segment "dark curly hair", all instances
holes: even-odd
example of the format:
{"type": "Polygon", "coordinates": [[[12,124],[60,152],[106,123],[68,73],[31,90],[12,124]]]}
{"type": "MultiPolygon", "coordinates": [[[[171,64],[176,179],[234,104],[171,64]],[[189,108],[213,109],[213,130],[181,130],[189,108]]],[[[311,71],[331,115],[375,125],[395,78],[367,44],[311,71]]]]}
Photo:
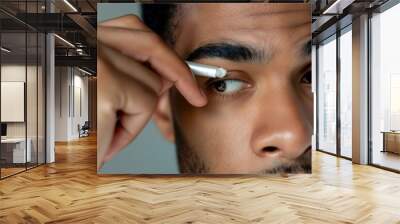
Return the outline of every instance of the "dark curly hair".
{"type": "Polygon", "coordinates": [[[157,34],[168,43],[172,45],[174,44],[175,40],[173,33],[173,28],[177,26],[177,21],[176,17],[178,9],[178,5],[170,3],[171,4],[142,4],[142,15],[144,23],[157,34]]]}

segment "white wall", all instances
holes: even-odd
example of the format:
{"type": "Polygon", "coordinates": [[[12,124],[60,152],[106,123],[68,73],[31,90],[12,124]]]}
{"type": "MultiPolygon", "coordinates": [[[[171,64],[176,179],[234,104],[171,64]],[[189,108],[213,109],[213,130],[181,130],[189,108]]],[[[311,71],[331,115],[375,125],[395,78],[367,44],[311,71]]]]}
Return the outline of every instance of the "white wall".
{"type": "Polygon", "coordinates": [[[68,87],[70,82],[69,79],[70,79],[68,71],[69,71],[67,67],[56,67],[55,70],[55,114],[54,112],[55,118],[55,141],[68,141],[68,118],[69,114],[68,107],[69,107],[68,102],[69,98],[68,93],[68,87]]]}
{"type": "Polygon", "coordinates": [[[55,93],[55,141],[67,141],[79,138],[78,128],[78,124],[83,125],[88,119],[88,78],[76,68],[68,67],[56,67],[55,84],[56,88],[55,93]],[[79,111],[79,105],[81,105],[82,112],[79,111]]]}
{"type": "Polygon", "coordinates": [[[77,138],[79,134],[77,128],[78,124],[83,125],[85,121],[88,121],[88,78],[87,76],[83,77],[80,72],[77,76],[75,72],[74,79],[74,90],[73,94],[76,94],[72,97],[75,101],[75,107],[72,109],[76,111],[73,113],[72,126],[72,131],[71,133],[74,138],[77,138]],[[80,91],[80,93],[77,92],[80,91]],[[78,110],[81,109],[81,111],[78,110]]]}

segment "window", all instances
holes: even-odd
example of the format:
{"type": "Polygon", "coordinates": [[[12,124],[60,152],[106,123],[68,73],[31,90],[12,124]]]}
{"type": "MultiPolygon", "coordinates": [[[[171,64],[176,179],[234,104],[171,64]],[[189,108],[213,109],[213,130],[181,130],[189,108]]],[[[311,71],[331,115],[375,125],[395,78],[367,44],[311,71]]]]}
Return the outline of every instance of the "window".
{"type": "Polygon", "coordinates": [[[382,13],[374,14],[371,20],[371,95],[370,102],[371,106],[370,117],[372,123],[370,132],[372,141],[371,158],[372,165],[373,164],[393,169],[400,170],[400,65],[399,61],[400,43],[400,32],[397,27],[400,20],[400,4],[398,4],[382,13]]]}
{"type": "Polygon", "coordinates": [[[345,157],[352,158],[352,34],[351,25],[341,31],[340,42],[340,107],[340,154],[345,157]]]}
{"type": "Polygon", "coordinates": [[[318,74],[318,103],[317,101],[318,113],[318,149],[324,151],[332,153],[336,153],[336,82],[336,75],[337,77],[336,68],[336,37],[335,35],[319,45],[317,54],[318,60],[318,74]]]}

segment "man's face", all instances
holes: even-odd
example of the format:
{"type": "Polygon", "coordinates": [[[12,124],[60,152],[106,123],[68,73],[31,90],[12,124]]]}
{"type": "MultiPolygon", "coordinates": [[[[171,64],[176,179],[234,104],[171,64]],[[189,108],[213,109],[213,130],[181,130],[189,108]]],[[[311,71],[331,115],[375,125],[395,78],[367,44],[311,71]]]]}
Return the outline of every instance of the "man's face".
{"type": "Polygon", "coordinates": [[[311,90],[311,65],[310,48],[311,32],[310,28],[311,20],[310,10],[308,4],[227,4],[183,4],[178,7],[177,24],[173,31],[175,37],[174,48],[183,59],[222,67],[228,70],[228,75],[222,79],[196,78],[199,85],[207,95],[208,103],[205,107],[193,107],[175,90],[170,91],[170,98],[175,127],[175,138],[178,149],[181,172],[233,173],[303,172],[301,168],[311,169],[311,141],[313,114],[313,98],[311,90]]]}

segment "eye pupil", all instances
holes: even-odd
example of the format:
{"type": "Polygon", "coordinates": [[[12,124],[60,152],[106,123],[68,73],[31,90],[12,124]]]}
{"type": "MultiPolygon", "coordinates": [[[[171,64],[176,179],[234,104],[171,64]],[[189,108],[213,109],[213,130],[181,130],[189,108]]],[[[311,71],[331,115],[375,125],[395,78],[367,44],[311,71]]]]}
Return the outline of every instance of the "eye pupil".
{"type": "Polygon", "coordinates": [[[214,86],[217,91],[224,92],[226,89],[226,83],[223,81],[218,81],[220,82],[216,82],[214,85],[216,86],[214,86]]]}

